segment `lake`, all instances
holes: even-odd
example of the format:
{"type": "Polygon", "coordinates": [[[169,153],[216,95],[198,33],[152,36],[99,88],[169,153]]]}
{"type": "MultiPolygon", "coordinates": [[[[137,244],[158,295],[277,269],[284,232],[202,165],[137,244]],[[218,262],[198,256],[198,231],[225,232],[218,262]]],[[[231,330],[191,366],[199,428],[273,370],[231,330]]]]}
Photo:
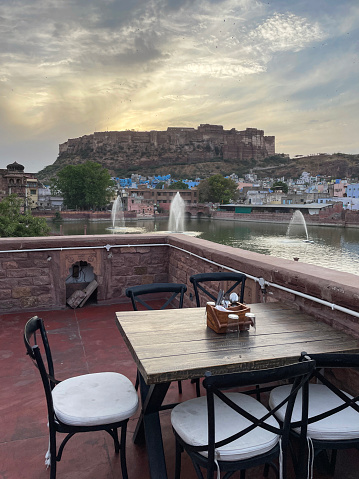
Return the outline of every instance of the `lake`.
{"type": "MultiPolygon", "coordinates": [[[[287,231],[288,225],[282,224],[228,221],[203,219],[191,219],[186,221],[186,230],[200,238],[214,242],[264,254],[292,260],[296,257],[301,262],[314,264],[359,275],[359,228],[340,228],[308,225],[308,234],[310,243],[304,242],[306,238],[304,228],[298,228],[288,236],[287,231]]],[[[87,234],[111,234],[112,230],[107,229],[111,226],[111,221],[95,222],[62,222],[63,234],[68,235],[83,234],[85,223],[87,227],[87,234]]],[[[148,220],[126,221],[126,232],[154,232],[168,231],[168,220],[164,219],[157,220],[148,220]]],[[[60,230],[60,225],[51,223],[52,232],[58,234],[60,230]]]]}

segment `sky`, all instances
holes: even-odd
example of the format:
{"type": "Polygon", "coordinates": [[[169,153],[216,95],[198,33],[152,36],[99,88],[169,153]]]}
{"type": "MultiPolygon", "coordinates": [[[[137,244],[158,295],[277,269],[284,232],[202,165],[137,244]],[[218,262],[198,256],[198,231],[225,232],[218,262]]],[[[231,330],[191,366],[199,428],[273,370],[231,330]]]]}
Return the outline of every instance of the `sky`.
{"type": "Polygon", "coordinates": [[[36,172],[57,160],[59,143],[98,131],[135,129],[139,131],[166,130],[169,126],[197,128],[202,123],[221,125],[226,129],[258,128],[276,137],[276,152],[297,155],[324,152],[359,153],[359,0],[276,0],[272,1],[236,0],[0,0],[0,169],[15,161],[25,165],[25,172],[36,172]]]}

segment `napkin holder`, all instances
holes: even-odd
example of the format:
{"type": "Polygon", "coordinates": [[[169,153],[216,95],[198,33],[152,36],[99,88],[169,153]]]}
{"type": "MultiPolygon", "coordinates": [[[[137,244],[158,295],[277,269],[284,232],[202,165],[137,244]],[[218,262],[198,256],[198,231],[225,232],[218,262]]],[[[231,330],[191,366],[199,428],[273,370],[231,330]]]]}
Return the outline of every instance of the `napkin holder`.
{"type": "Polygon", "coordinates": [[[227,332],[228,324],[228,315],[235,314],[239,316],[238,322],[239,326],[239,330],[243,330],[248,329],[249,326],[253,325],[251,320],[248,321],[245,317],[245,314],[250,312],[250,308],[240,302],[234,305],[227,308],[226,307],[227,311],[221,311],[216,309],[214,305],[208,304],[206,306],[207,326],[217,333],[223,334],[227,332]]]}

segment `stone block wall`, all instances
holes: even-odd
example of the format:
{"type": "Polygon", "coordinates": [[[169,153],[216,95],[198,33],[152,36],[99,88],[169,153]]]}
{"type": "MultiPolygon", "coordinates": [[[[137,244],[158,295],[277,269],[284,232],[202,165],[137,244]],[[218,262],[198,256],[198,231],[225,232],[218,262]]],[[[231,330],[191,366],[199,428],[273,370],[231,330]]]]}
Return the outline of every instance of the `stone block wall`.
{"type": "MultiPolygon", "coordinates": [[[[337,271],[317,266],[273,257],[213,243],[208,241],[181,235],[171,234],[168,242],[179,249],[173,248],[170,256],[169,271],[169,281],[186,283],[188,288],[188,294],[185,301],[185,307],[195,306],[195,299],[189,296],[193,289],[189,279],[192,274],[199,273],[225,270],[220,264],[234,269],[257,278],[262,277],[268,282],[294,290],[310,296],[314,296],[330,303],[359,312],[359,281],[356,275],[337,271]]],[[[281,301],[305,312],[330,325],[351,335],[359,338],[359,318],[347,314],[310,300],[272,286],[266,288],[266,294],[263,296],[256,281],[248,279],[246,283],[245,301],[249,303],[265,301],[281,301]]]]}
{"type": "Polygon", "coordinates": [[[144,235],[100,235],[98,236],[69,236],[38,238],[0,239],[0,313],[23,310],[54,309],[62,309],[66,307],[66,279],[73,264],[83,262],[92,266],[96,281],[98,282],[97,299],[99,303],[126,301],[125,292],[127,287],[139,284],[168,281],[168,246],[156,246],[166,242],[166,238],[156,234],[150,238],[144,235]],[[156,245],[141,247],[143,243],[156,245]],[[140,245],[128,248],[128,244],[140,245]]]}
{"type": "MultiPolygon", "coordinates": [[[[184,303],[186,307],[195,307],[193,288],[189,280],[191,275],[204,272],[225,270],[225,266],[257,278],[262,277],[267,281],[329,302],[355,311],[359,310],[359,285],[358,276],[346,273],[242,250],[181,234],[148,234],[136,235],[64,236],[60,237],[0,239],[0,313],[20,310],[61,309],[66,308],[66,279],[73,264],[83,262],[91,265],[98,285],[97,302],[102,303],[128,301],[125,295],[126,287],[156,282],[178,282],[187,284],[188,291],[184,303]]],[[[359,318],[338,311],[273,286],[267,287],[265,296],[261,294],[257,281],[248,278],[246,285],[245,302],[255,302],[280,300],[354,336],[359,338],[359,318]]]]}
{"type": "MultiPolygon", "coordinates": [[[[304,217],[307,224],[342,226],[343,227],[348,226],[359,227],[359,212],[351,211],[346,211],[338,212],[336,208],[335,209],[323,210],[318,214],[312,215],[308,214],[304,214],[304,217]]],[[[241,221],[280,223],[289,223],[292,217],[293,213],[287,213],[283,212],[279,213],[271,212],[258,212],[254,211],[251,213],[239,213],[223,211],[214,211],[212,215],[214,219],[219,219],[241,221]]]]}

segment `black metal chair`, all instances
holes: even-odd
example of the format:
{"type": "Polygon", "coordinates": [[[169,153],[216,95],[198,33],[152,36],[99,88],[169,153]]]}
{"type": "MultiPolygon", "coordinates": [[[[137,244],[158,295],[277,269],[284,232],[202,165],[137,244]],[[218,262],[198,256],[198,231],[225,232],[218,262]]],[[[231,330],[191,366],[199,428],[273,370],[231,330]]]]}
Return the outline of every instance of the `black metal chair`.
{"type": "MultiPolygon", "coordinates": [[[[187,290],[187,285],[180,283],[154,283],[152,284],[148,284],[131,287],[126,289],[126,296],[130,298],[134,310],[138,312],[138,304],[140,304],[148,310],[159,309],[161,310],[167,308],[177,297],[178,301],[178,308],[183,308],[183,303],[184,295],[187,290]],[[162,301],[162,305],[158,308],[154,308],[145,301],[144,296],[148,301],[155,299],[153,295],[161,295],[162,297],[155,300],[162,301]],[[170,296],[163,297],[167,292],[170,296]]],[[[178,388],[179,394],[182,394],[182,385],[181,381],[178,381],[178,388]]],[[[137,373],[135,388],[138,389],[139,381],[139,377],[137,373]]],[[[196,391],[198,397],[200,394],[199,385],[196,384],[196,391]]]]}
{"type": "Polygon", "coordinates": [[[178,308],[182,308],[184,295],[187,290],[187,285],[180,283],[154,283],[152,284],[147,284],[130,287],[126,289],[126,296],[130,298],[132,303],[133,308],[136,312],[138,309],[138,303],[150,310],[157,309],[164,309],[171,305],[177,296],[179,301],[178,308]],[[148,301],[154,299],[153,295],[159,293],[172,293],[170,297],[160,298],[159,301],[163,301],[163,304],[158,308],[154,308],[145,301],[144,296],[148,301]]]}
{"type": "MultiPolygon", "coordinates": [[[[199,294],[199,290],[202,292],[213,301],[216,301],[218,295],[215,295],[209,290],[208,285],[206,289],[202,283],[211,283],[215,282],[219,283],[226,282],[230,282],[230,285],[225,292],[224,295],[227,296],[236,288],[240,285],[240,290],[239,295],[237,292],[239,298],[239,302],[243,303],[246,275],[241,273],[231,272],[214,272],[210,273],[203,273],[190,276],[190,281],[193,285],[195,294],[197,308],[201,306],[201,303],[199,294]]],[[[218,292],[220,288],[217,286],[216,292],[218,292]]]]}
{"type": "MultiPolygon", "coordinates": [[[[236,471],[241,470],[241,479],[245,478],[245,470],[262,464],[266,464],[266,475],[270,464],[276,469],[273,462],[278,457],[282,466],[283,478],[286,479],[286,459],[290,433],[291,415],[296,395],[301,391],[304,404],[307,404],[308,382],[315,367],[315,361],[310,360],[303,362],[272,369],[238,373],[212,377],[208,372],[203,382],[207,393],[207,397],[195,398],[177,405],[172,411],[171,420],[176,440],[176,467],[175,478],[180,479],[181,454],[184,450],[189,454],[199,479],[203,479],[201,468],[207,469],[207,479],[211,479],[216,469],[219,477],[220,471],[226,472],[223,478],[228,478],[236,471]],[[288,392],[276,409],[269,411],[265,406],[250,395],[238,392],[228,392],[228,389],[267,383],[291,378],[293,382],[288,392]],[[281,407],[287,411],[283,423],[279,424],[274,415],[281,407]]],[[[303,414],[299,423],[302,427],[302,440],[305,441],[306,425],[306,411],[303,407],[303,414]]]]}
{"type": "MultiPolygon", "coordinates": [[[[190,281],[193,285],[196,301],[196,306],[200,308],[201,304],[199,293],[199,290],[203,292],[209,298],[214,301],[216,301],[218,292],[220,288],[221,283],[225,281],[231,283],[224,294],[226,297],[236,288],[240,285],[239,302],[243,303],[244,291],[246,277],[243,273],[227,272],[212,272],[210,273],[202,273],[190,276],[190,281]],[[216,291],[216,295],[212,294],[209,290],[204,287],[202,283],[214,283],[218,283],[216,291]]],[[[199,396],[199,380],[192,380],[192,382],[196,384],[197,396],[199,396]]]]}
{"type": "Polygon", "coordinates": [[[24,340],[27,352],[40,372],[47,402],[47,408],[49,432],[49,449],[45,457],[45,464],[50,467],[50,478],[55,479],[57,462],[61,460],[64,447],[74,434],[81,432],[98,431],[103,430],[110,434],[114,441],[115,452],[120,454],[122,475],[124,479],[128,478],[125,452],[127,423],[130,417],[136,412],[138,405],[138,396],[130,380],[121,374],[113,372],[108,372],[82,375],[59,381],[55,379],[52,356],[43,320],[35,316],[26,323],[24,333],[24,340]],[[56,433],[67,433],[57,452],[56,433]],[[119,443],[118,434],[119,427],[121,431],[121,437],[119,443]],[[40,344],[44,352],[44,360],[40,349],[40,344]]]}
{"type": "MultiPolygon", "coordinates": [[[[354,397],[341,390],[326,377],[321,368],[359,368],[359,354],[332,353],[334,354],[312,354],[308,356],[316,362],[317,368],[313,373],[313,377],[317,379],[317,383],[309,383],[309,404],[307,437],[312,455],[312,460],[320,454],[325,461],[330,474],[334,476],[337,450],[342,449],[359,447],[359,396],[354,397]],[[332,451],[329,459],[326,452],[330,450],[332,451]]],[[[280,386],[272,390],[269,401],[271,407],[275,407],[288,392],[288,386],[280,386]]],[[[293,419],[295,422],[300,414],[301,406],[300,397],[295,402],[293,413],[293,419]]],[[[283,420],[284,410],[279,410],[276,414],[279,420],[283,420]]],[[[301,431],[297,427],[292,430],[296,438],[301,431]]]]}

